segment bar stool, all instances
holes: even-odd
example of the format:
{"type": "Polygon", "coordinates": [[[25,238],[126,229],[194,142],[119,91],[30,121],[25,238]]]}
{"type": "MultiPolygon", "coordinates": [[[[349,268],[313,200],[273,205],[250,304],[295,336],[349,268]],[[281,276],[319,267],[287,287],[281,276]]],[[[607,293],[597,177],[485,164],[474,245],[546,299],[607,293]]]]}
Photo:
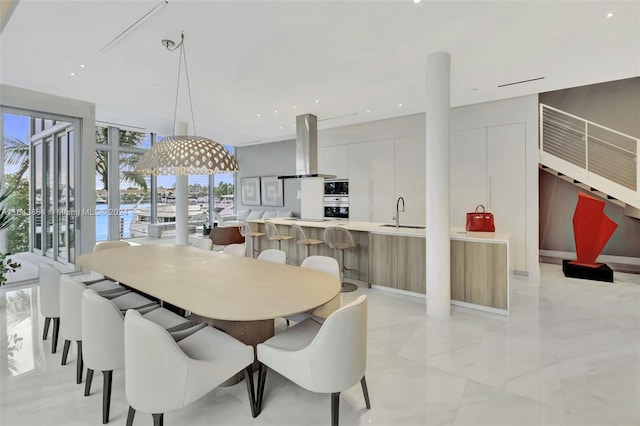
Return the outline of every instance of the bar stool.
{"type": "Polygon", "coordinates": [[[297,245],[301,245],[306,247],[306,251],[305,258],[309,256],[310,252],[310,247],[315,245],[324,244],[324,241],[310,238],[307,237],[303,230],[301,226],[296,224],[292,224],[292,232],[294,240],[297,245]]]}
{"type": "Polygon", "coordinates": [[[352,249],[357,247],[352,235],[349,231],[341,227],[333,226],[325,228],[324,237],[325,242],[330,248],[339,250],[339,263],[341,274],[341,279],[342,283],[341,292],[352,292],[358,288],[356,284],[343,282],[344,276],[344,271],[349,269],[344,266],[344,250],[352,249]]]}
{"type": "Polygon", "coordinates": [[[251,243],[251,247],[249,252],[252,259],[257,251],[255,249],[255,242],[254,237],[261,237],[266,234],[262,232],[253,231],[249,223],[244,221],[240,221],[240,233],[245,239],[250,236],[251,243]]]}
{"type": "Polygon", "coordinates": [[[266,220],[264,222],[266,231],[266,235],[269,240],[274,241],[278,241],[278,249],[282,251],[281,245],[282,240],[289,240],[294,238],[290,235],[282,235],[278,230],[275,224],[274,224],[266,220]]]}

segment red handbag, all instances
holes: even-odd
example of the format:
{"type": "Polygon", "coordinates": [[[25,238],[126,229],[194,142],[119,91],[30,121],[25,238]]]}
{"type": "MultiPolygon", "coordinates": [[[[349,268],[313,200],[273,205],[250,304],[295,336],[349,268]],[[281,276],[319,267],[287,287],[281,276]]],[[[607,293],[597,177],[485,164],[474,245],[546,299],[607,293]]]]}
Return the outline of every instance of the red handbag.
{"type": "Polygon", "coordinates": [[[485,207],[482,205],[478,205],[474,212],[470,212],[466,213],[466,223],[465,227],[466,231],[493,232],[495,232],[494,218],[493,214],[485,211],[485,207]],[[478,210],[482,207],[482,211],[478,210]]]}

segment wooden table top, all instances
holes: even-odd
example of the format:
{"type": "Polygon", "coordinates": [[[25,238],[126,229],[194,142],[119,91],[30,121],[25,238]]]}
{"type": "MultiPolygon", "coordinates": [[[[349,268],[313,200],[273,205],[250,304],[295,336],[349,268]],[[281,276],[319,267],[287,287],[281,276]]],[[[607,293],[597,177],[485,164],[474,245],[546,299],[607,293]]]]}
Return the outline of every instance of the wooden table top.
{"type": "Polygon", "coordinates": [[[184,246],[168,245],[141,245],[111,249],[81,255],[76,258],[76,263],[108,276],[138,290],[204,317],[230,321],[249,321],[270,319],[307,311],[331,301],[340,293],[340,282],[336,277],[322,272],[290,265],[284,265],[184,246]]]}

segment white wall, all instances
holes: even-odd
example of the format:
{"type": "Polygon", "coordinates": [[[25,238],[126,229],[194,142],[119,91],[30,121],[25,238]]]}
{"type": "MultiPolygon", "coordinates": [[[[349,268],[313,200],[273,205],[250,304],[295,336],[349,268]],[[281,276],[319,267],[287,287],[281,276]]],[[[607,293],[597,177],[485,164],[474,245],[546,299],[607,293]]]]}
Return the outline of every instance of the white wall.
{"type": "MultiPolygon", "coordinates": [[[[76,182],[78,191],[81,195],[81,205],[76,208],[87,211],[95,209],[95,104],[34,91],[0,84],[0,104],[5,107],[17,108],[34,112],[40,112],[65,116],[80,119],[81,129],[77,129],[77,152],[81,153],[76,159],[76,164],[80,164],[81,176],[76,182]]],[[[80,227],[79,232],[81,237],[76,255],[91,251],[95,243],[95,216],[80,216],[80,227]]]]}

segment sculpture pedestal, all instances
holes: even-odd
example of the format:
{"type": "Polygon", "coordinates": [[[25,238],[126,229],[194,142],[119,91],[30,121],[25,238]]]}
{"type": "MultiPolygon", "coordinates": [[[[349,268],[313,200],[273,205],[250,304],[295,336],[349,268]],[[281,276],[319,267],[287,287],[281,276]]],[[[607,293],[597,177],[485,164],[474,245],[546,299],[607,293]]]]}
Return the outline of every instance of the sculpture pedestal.
{"type": "Polygon", "coordinates": [[[562,268],[565,276],[574,278],[594,280],[608,282],[613,282],[613,270],[605,264],[602,264],[598,267],[592,267],[570,263],[571,261],[563,258],[562,264],[562,268]]]}

